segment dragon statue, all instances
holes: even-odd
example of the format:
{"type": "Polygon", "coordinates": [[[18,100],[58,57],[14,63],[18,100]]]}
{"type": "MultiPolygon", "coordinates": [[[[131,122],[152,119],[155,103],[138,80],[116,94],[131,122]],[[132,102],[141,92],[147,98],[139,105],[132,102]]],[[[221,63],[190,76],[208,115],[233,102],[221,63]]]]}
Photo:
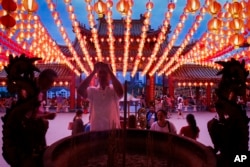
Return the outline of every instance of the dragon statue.
{"type": "Polygon", "coordinates": [[[13,55],[9,55],[9,64],[4,67],[7,74],[7,89],[10,94],[17,97],[16,103],[12,104],[10,108],[6,110],[6,114],[2,117],[3,125],[2,136],[3,144],[2,148],[3,152],[3,156],[7,163],[12,167],[42,167],[43,165],[42,161],[43,153],[47,146],[45,136],[49,125],[48,123],[48,119],[54,119],[56,115],[53,113],[40,113],[39,108],[41,100],[39,98],[39,93],[45,93],[52,85],[58,74],[53,69],[46,69],[41,71],[35,66],[34,62],[41,59],[39,58],[29,58],[23,54],[15,57],[13,55]],[[34,77],[36,73],[38,73],[38,77],[34,77]]]}
{"type": "Polygon", "coordinates": [[[229,167],[234,166],[233,162],[235,155],[249,152],[248,151],[249,133],[249,125],[248,127],[249,119],[247,114],[245,105],[238,103],[238,97],[246,97],[246,90],[247,88],[246,83],[247,77],[250,73],[245,68],[245,62],[243,59],[241,62],[236,60],[233,58],[229,61],[226,62],[220,61],[215,62],[223,67],[216,75],[222,75],[222,77],[215,92],[216,96],[215,106],[218,117],[213,119],[208,122],[208,130],[212,141],[214,146],[214,150],[218,158],[218,166],[229,167]]]}

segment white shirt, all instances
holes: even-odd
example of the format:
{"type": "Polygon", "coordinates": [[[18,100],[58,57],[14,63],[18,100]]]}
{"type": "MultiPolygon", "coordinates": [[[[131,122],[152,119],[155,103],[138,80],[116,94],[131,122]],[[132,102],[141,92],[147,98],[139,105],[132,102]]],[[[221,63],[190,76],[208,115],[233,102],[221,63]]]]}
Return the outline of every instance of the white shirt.
{"type": "Polygon", "coordinates": [[[151,130],[163,132],[167,132],[176,134],[177,132],[176,128],[172,122],[168,121],[167,121],[165,126],[163,127],[159,126],[157,121],[156,121],[151,125],[150,130],[151,130]]]}
{"type": "Polygon", "coordinates": [[[90,103],[90,122],[91,126],[90,127],[90,131],[95,131],[108,130],[117,128],[121,128],[120,124],[120,120],[119,103],[119,99],[112,85],[110,85],[103,90],[99,87],[90,87],[87,89],[88,93],[88,99],[90,103]]]}

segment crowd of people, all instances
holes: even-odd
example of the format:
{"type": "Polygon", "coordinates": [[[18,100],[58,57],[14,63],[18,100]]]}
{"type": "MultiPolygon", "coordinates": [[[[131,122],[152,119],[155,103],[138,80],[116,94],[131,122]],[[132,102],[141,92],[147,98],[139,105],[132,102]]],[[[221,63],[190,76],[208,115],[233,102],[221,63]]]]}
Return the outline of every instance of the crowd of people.
{"type": "MultiPolygon", "coordinates": [[[[15,164],[12,166],[41,166],[42,162],[38,163],[37,158],[41,162],[43,153],[47,146],[45,137],[49,124],[48,120],[52,120],[56,117],[56,113],[45,113],[43,106],[47,104],[43,99],[44,94],[52,85],[57,75],[54,71],[49,70],[45,70],[38,76],[37,87],[32,88],[37,92],[33,94],[33,92],[27,88],[18,90],[18,94],[17,99],[13,98],[4,101],[0,101],[0,110],[3,111],[7,108],[7,113],[2,119],[4,123],[3,129],[5,140],[4,147],[4,157],[8,162],[10,164],[15,164]],[[18,159],[12,158],[19,156],[15,150],[11,150],[12,143],[16,144],[16,149],[22,149],[24,158],[22,159],[18,159]],[[19,141],[19,136],[22,136],[26,143],[24,144],[19,141]],[[12,138],[7,135],[11,133],[16,137],[12,138]],[[24,110],[22,109],[27,109],[23,115],[19,114],[24,110]],[[24,131],[24,134],[14,134],[24,131]],[[29,141],[36,142],[34,146],[29,141]],[[16,113],[17,115],[10,114],[10,112],[16,113]],[[39,157],[33,155],[34,153],[39,155],[39,157]],[[28,152],[25,148],[29,148],[28,152]],[[47,81],[49,78],[50,82],[47,81]]],[[[121,129],[121,121],[119,103],[124,94],[123,86],[115,76],[110,65],[102,62],[99,62],[94,65],[93,71],[80,84],[77,90],[80,95],[89,102],[88,108],[89,112],[89,121],[85,125],[82,119],[82,115],[84,112],[80,109],[76,111],[72,121],[72,135],[74,135],[85,132],[121,129]],[[95,76],[97,77],[98,85],[91,85],[91,81],[95,76]]],[[[189,113],[185,116],[183,112],[183,107],[187,105],[184,97],[181,94],[176,98],[166,95],[161,98],[156,98],[154,103],[149,106],[146,105],[144,95],[140,99],[145,102],[141,103],[141,108],[146,108],[147,111],[145,116],[146,126],[145,130],[155,131],[176,134],[195,140],[199,137],[200,129],[196,122],[195,115],[191,113],[189,113]],[[186,118],[187,124],[179,129],[181,130],[178,132],[173,121],[170,120],[173,112],[177,112],[177,119],[186,118]]],[[[56,98],[57,108],[56,112],[60,112],[64,103],[64,98],[60,95],[56,98]]],[[[136,116],[129,116],[129,124],[128,128],[137,128],[136,120],[136,116]]],[[[243,109],[245,106],[243,99],[239,98],[237,102],[243,109]]]]}
{"type": "MultiPolygon", "coordinates": [[[[78,93],[85,99],[89,100],[89,122],[86,124],[83,123],[82,118],[83,110],[77,110],[73,120],[72,135],[84,132],[117,129],[121,128],[121,122],[119,106],[119,101],[123,95],[123,86],[119,81],[114,75],[111,68],[108,64],[102,63],[96,63],[93,70],[88,77],[84,80],[82,82],[78,88],[78,93]],[[98,85],[91,85],[91,81],[95,75],[98,80],[98,85]]],[[[143,102],[142,107],[147,109],[146,118],[146,129],[148,130],[166,132],[176,134],[178,133],[174,123],[169,120],[172,114],[175,110],[175,104],[177,106],[178,118],[185,118],[182,110],[184,101],[184,99],[181,94],[176,100],[170,96],[167,95],[162,98],[156,98],[155,103],[151,105],[147,108],[143,102]],[[175,102],[177,99],[177,104],[175,102]]],[[[193,114],[188,114],[186,117],[187,123],[188,125],[184,127],[180,130],[179,134],[183,136],[189,137],[195,140],[199,135],[199,128],[197,127],[195,118],[193,114]]],[[[129,117],[129,124],[128,128],[137,128],[136,123],[136,115],[133,117],[129,117]]]]}
{"type": "MultiPolygon", "coordinates": [[[[157,131],[166,132],[177,134],[196,140],[198,138],[200,130],[196,123],[196,120],[194,114],[190,113],[186,115],[186,117],[187,125],[182,127],[180,130],[180,132],[178,133],[174,124],[174,123],[169,120],[170,118],[169,113],[167,109],[163,107],[159,109],[156,109],[156,106],[151,105],[148,110],[146,116],[146,129],[151,130],[157,131]]],[[[177,107],[177,118],[179,119],[180,117],[185,118],[183,113],[182,110],[177,107]]],[[[181,103],[182,97],[180,96],[178,100],[179,103],[181,103]]]]}
{"type": "MultiPolygon", "coordinates": [[[[106,130],[117,129],[121,128],[120,118],[119,101],[123,95],[123,86],[114,75],[110,66],[104,63],[95,63],[94,69],[86,79],[82,81],[82,82],[78,88],[78,93],[85,99],[89,100],[89,122],[85,124],[83,123],[82,118],[83,110],[77,110],[73,119],[72,135],[78,134],[84,132],[106,130]],[[97,73],[98,85],[91,85],[91,81],[97,73]]],[[[148,107],[146,115],[146,130],[156,131],[167,132],[184,136],[194,139],[198,138],[199,134],[199,129],[196,123],[195,118],[193,114],[188,114],[186,117],[187,122],[187,126],[181,128],[180,132],[178,133],[174,123],[169,120],[173,111],[175,110],[175,99],[168,95],[161,98],[156,98],[155,103],[148,107]]],[[[177,107],[178,117],[184,118],[184,115],[182,111],[184,100],[181,94],[177,99],[177,107]]],[[[136,123],[136,116],[132,116],[134,117],[129,117],[128,128],[137,128],[136,123]]],[[[146,108],[146,105],[143,103],[141,107],[146,108]]]]}

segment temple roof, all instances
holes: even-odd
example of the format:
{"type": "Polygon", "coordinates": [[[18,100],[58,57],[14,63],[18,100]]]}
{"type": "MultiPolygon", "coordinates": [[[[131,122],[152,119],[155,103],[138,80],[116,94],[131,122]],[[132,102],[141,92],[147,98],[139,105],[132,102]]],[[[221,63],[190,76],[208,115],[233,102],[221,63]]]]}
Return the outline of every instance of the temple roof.
{"type": "MultiPolygon", "coordinates": [[[[131,23],[130,36],[139,37],[141,37],[140,36],[142,32],[143,22],[145,18],[141,15],[140,14],[140,19],[135,19],[131,20],[131,23]]],[[[124,37],[125,27],[125,21],[122,19],[114,19],[113,22],[113,35],[116,37],[124,37]]],[[[105,18],[105,17],[98,19],[98,23],[96,26],[98,30],[98,35],[100,38],[104,37],[108,37],[108,24],[105,18]]],[[[149,26],[149,29],[147,33],[147,37],[157,37],[157,36],[160,31],[160,29],[155,30],[153,29],[149,26]]],[[[85,36],[91,36],[91,31],[84,26],[80,26],[82,35],[85,36]]]]}
{"type": "Polygon", "coordinates": [[[170,75],[173,77],[174,80],[189,82],[187,81],[211,81],[220,80],[221,76],[218,76],[216,75],[219,70],[212,68],[199,65],[191,64],[185,64],[181,66],[170,75]]]}
{"type": "MultiPolygon", "coordinates": [[[[171,76],[175,82],[176,81],[189,82],[212,81],[216,82],[220,80],[222,76],[218,76],[216,75],[219,70],[217,69],[212,68],[199,65],[191,64],[185,64],[181,66],[171,74],[171,76]]],[[[50,68],[56,71],[58,75],[59,76],[57,80],[63,81],[62,80],[68,81],[72,80],[72,75],[74,74],[66,65],[58,64],[37,64],[37,68],[38,67],[40,71],[50,68]]],[[[6,79],[6,74],[5,70],[1,70],[0,73],[0,81],[5,81],[6,79]]],[[[249,81],[250,79],[250,74],[248,77],[249,81]]],[[[36,75],[38,74],[37,72],[36,75]]]]}
{"type": "MultiPolygon", "coordinates": [[[[58,80],[70,80],[72,79],[72,75],[74,75],[74,74],[66,65],[58,64],[37,64],[38,69],[41,71],[43,71],[45,69],[49,69],[49,68],[54,70],[58,75],[58,80]]],[[[7,75],[4,69],[0,71],[0,80],[4,81],[5,80],[7,75]]],[[[36,71],[35,73],[36,77],[38,74],[36,71]]]]}

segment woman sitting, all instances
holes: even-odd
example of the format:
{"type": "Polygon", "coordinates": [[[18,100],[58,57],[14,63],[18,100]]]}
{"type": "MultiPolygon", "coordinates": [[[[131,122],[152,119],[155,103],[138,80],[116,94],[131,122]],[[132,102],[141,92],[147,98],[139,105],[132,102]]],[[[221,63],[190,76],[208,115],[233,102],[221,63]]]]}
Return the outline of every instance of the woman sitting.
{"type": "Polygon", "coordinates": [[[157,118],[158,120],[153,123],[150,128],[150,130],[165,132],[173,133],[175,134],[177,133],[176,128],[173,123],[167,120],[166,117],[166,112],[163,110],[161,109],[157,111],[157,118]]]}

